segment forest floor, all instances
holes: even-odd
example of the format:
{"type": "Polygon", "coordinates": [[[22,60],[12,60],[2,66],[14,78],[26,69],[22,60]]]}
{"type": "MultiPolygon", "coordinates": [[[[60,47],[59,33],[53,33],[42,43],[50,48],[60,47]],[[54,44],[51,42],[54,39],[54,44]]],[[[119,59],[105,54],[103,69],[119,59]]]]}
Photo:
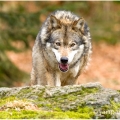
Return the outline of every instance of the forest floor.
{"type": "MultiPolygon", "coordinates": [[[[90,82],[99,82],[105,87],[115,89],[120,89],[120,44],[112,45],[111,45],[104,43],[93,43],[93,52],[91,56],[92,60],[90,61],[90,65],[86,71],[81,74],[79,78],[79,82],[80,84],[90,82]]],[[[7,54],[9,58],[19,69],[24,71],[30,74],[32,66],[32,55],[31,57],[33,42],[30,49],[24,52],[20,53],[16,53],[11,51],[7,52],[7,54]]]]}

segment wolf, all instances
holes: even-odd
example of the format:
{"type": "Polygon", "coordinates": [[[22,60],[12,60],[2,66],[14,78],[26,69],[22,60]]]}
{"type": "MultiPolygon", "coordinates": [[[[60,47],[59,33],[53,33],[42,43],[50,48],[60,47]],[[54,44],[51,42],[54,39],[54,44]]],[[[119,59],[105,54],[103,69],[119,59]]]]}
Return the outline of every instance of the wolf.
{"type": "Polygon", "coordinates": [[[76,84],[77,80],[78,77],[85,68],[86,67],[90,57],[91,51],[91,40],[90,35],[89,28],[84,18],[80,17],[69,11],[61,10],[57,10],[49,15],[46,20],[43,24],[36,38],[35,43],[33,47],[32,54],[32,60],[33,64],[31,74],[31,85],[43,85],[56,86],[60,86],[71,85],[76,84]]]}

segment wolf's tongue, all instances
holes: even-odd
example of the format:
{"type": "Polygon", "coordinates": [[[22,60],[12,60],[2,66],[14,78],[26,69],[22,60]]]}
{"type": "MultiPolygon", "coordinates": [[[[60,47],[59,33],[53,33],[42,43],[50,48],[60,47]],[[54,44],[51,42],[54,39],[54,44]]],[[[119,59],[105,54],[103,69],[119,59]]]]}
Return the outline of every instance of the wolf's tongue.
{"type": "Polygon", "coordinates": [[[66,72],[68,70],[69,66],[68,64],[64,64],[61,63],[60,62],[59,67],[62,72],[66,72]]]}

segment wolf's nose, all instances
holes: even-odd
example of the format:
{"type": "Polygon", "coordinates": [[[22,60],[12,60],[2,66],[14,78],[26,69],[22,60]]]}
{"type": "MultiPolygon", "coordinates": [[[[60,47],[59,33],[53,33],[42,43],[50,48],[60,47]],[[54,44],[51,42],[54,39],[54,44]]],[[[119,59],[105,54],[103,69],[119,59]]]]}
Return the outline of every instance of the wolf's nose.
{"type": "Polygon", "coordinates": [[[61,63],[66,64],[68,62],[68,58],[66,57],[61,57],[61,63]]]}

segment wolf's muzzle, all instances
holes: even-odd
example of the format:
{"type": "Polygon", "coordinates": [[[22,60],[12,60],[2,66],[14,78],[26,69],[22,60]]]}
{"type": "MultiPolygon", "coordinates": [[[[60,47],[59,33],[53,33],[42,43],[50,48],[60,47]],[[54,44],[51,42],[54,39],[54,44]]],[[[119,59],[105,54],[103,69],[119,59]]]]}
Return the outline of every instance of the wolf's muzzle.
{"type": "Polygon", "coordinates": [[[68,63],[68,58],[66,57],[61,57],[61,60],[60,58],[61,63],[66,64],[68,63]]]}
{"type": "Polygon", "coordinates": [[[68,58],[66,57],[61,57],[59,65],[59,69],[63,72],[64,72],[68,71],[69,67],[68,62],[68,58]]]}

